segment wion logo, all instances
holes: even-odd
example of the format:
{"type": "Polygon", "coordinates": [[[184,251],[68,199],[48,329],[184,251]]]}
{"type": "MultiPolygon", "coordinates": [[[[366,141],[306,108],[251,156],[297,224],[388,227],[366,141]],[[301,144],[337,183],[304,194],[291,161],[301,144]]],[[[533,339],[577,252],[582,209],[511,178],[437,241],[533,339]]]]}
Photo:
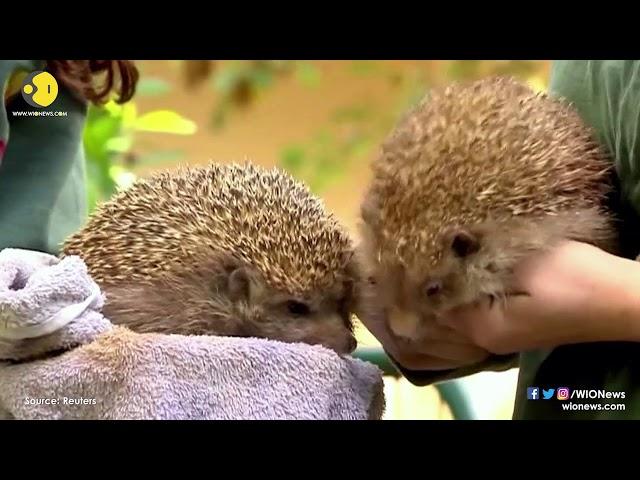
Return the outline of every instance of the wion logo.
{"type": "Polygon", "coordinates": [[[22,95],[24,100],[31,106],[39,108],[44,108],[49,106],[56,100],[58,93],[58,84],[54,77],[49,72],[41,71],[36,71],[31,73],[23,80],[22,89],[22,95]]]}
{"type": "MultiPolygon", "coordinates": [[[[21,89],[22,97],[27,104],[38,109],[43,109],[52,105],[58,96],[59,90],[58,83],[51,73],[44,71],[34,71],[25,76],[22,82],[21,89]]],[[[16,111],[12,112],[14,116],[67,116],[67,112],[57,111],[16,111]]]]}

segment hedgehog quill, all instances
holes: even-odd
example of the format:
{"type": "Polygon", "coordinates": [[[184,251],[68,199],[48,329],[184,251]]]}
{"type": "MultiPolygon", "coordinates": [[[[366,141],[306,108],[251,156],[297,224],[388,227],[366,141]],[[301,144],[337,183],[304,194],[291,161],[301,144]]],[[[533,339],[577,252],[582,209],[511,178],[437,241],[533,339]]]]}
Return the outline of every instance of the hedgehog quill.
{"type": "Polygon", "coordinates": [[[355,273],[351,240],[339,223],[305,185],[277,169],[268,170],[252,165],[211,165],[204,167],[179,169],[139,181],[101,206],[84,228],[69,238],[63,246],[63,255],[78,255],[84,260],[90,273],[106,294],[105,315],[114,322],[142,333],[146,332],[254,337],[322,345],[339,353],[349,353],[357,346],[352,331],[351,308],[355,273]]]}
{"type": "Polygon", "coordinates": [[[490,78],[474,82],[457,84],[430,92],[421,103],[401,120],[383,144],[381,153],[373,162],[373,180],[362,203],[362,243],[360,251],[371,280],[374,301],[363,308],[385,310],[388,326],[397,337],[413,340],[422,339],[424,326],[446,310],[487,297],[493,300],[504,300],[507,296],[527,293],[513,291],[511,276],[516,265],[527,257],[552,247],[562,240],[575,240],[589,243],[609,251],[615,250],[614,220],[605,203],[611,188],[611,161],[574,109],[561,99],[535,92],[511,78],[490,78]]]}

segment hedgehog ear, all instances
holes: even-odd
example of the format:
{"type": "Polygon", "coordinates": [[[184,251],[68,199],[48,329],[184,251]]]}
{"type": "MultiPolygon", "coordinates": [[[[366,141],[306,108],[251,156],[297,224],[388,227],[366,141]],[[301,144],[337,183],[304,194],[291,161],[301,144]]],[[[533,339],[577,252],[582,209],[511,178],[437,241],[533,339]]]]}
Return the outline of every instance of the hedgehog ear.
{"type": "Polygon", "coordinates": [[[228,278],[228,290],[229,296],[232,301],[245,301],[248,303],[255,297],[256,289],[252,276],[246,268],[242,267],[238,267],[231,271],[228,278]]]}
{"type": "Polygon", "coordinates": [[[466,229],[461,228],[457,228],[450,231],[448,235],[448,242],[454,254],[460,258],[464,258],[475,253],[480,250],[480,238],[475,234],[466,229]]]}

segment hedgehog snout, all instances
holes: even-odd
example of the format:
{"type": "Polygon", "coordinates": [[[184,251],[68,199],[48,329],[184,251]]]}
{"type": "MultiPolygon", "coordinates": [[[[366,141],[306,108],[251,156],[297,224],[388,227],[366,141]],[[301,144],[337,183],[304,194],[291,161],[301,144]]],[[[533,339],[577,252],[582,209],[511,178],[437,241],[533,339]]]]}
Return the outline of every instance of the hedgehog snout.
{"type": "Polygon", "coordinates": [[[414,312],[405,309],[397,306],[394,306],[389,309],[388,324],[389,328],[396,336],[408,338],[415,338],[416,335],[419,329],[420,321],[421,321],[419,315],[414,312]]]}
{"type": "Polygon", "coordinates": [[[325,338],[327,345],[342,354],[351,354],[357,347],[357,341],[353,332],[351,325],[346,325],[341,315],[335,315],[330,324],[334,326],[332,327],[327,326],[326,331],[322,331],[321,333],[325,338]]]}
{"type": "Polygon", "coordinates": [[[345,335],[340,339],[336,341],[323,342],[327,347],[332,349],[340,354],[347,355],[353,353],[357,347],[357,340],[353,334],[350,333],[345,335]]]}

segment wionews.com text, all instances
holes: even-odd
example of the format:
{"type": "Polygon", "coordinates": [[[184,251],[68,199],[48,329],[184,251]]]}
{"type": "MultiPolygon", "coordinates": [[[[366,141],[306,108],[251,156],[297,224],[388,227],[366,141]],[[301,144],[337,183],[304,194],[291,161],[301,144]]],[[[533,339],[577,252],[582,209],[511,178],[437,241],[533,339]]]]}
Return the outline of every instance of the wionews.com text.
{"type": "Polygon", "coordinates": [[[53,116],[66,117],[69,112],[61,111],[12,111],[13,116],[24,117],[24,116],[49,117],[53,116]]]}
{"type": "Polygon", "coordinates": [[[621,403],[613,404],[607,404],[585,403],[578,403],[571,402],[562,404],[562,409],[566,411],[625,411],[625,405],[621,403]]]}

